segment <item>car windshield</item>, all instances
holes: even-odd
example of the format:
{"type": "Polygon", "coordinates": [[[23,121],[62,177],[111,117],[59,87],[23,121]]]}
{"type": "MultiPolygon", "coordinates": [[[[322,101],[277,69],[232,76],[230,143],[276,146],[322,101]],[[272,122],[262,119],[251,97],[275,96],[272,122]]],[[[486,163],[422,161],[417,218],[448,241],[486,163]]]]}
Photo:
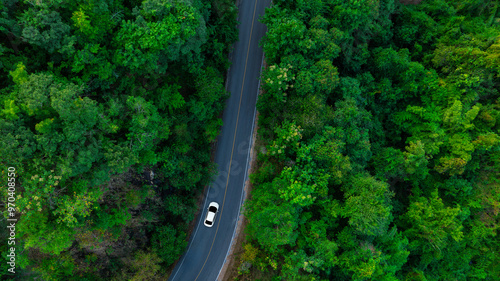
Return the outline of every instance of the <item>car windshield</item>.
{"type": "Polygon", "coordinates": [[[214,214],[217,210],[218,209],[214,206],[210,206],[209,209],[210,212],[214,212],[214,214]]]}
{"type": "Polygon", "coordinates": [[[212,225],[212,222],[208,220],[204,221],[207,223],[205,224],[212,225]]]}

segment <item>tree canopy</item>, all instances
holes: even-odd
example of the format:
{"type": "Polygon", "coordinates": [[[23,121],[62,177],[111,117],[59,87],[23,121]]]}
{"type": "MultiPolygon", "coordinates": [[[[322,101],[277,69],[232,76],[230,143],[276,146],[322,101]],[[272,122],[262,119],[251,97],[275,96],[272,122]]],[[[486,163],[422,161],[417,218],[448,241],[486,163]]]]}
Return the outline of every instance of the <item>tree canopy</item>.
{"type": "MultiPolygon", "coordinates": [[[[0,143],[1,182],[7,182],[7,167],[14,167],[17,175],[15,192],[17,273],[10,276],[2,261],[0,278],[58,280],[166,280],[168,269],[186,248],[186,234],[197,207],[195,199],[213,175],[214,167],[210,161],[211,145],[218,134],[222,122],[219,117],[228,94],[224,89],[225,73],[229,65],[227,57],[231,44],[237,39],[236,19],[237,11],[232,1],[171,0],[121,1],[94,0],[86,1],[36,1],[11,0],[0,3],[0,143]]],[[[6,203],[9,195],[6,189],[1,189],[0,201],[6,203]]],[[[2,242],[0,250],[5,259],[9,245],[2,242]]],[[[7,221],[3,219],[0,224],[5,229],[7,221]]]]}
{"type": "Polygon", "coordinates": [[[494,1],[405,1],[383,0],[339,1],[329,0],[297,1],[274,1],[262,20],[269,28],[263,43],[267,65],[262,74],[263,92],[258,100],[260,153],[256,172],[250,176],[253,184],[252,199],[244,205],[248,218],[247,245],[241,259],[247,269],[241,277],[245,281],[262,275],[276,280],[495,280],[500,278],[498,237],[499,219],[499,157],[500,153],[498,45],[500,34],[498,3],[494,1]]]}

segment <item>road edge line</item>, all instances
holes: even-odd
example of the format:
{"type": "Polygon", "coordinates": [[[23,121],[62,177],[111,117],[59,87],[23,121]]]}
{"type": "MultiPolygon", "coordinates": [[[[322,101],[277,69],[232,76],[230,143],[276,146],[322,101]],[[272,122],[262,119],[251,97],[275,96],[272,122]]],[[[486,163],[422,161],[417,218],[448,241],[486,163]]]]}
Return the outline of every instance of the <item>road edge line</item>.
{"type": "MultiPolygon", "coordinates": [[[[249,144],[251,144],[248,150],[245,170],[245,174],[243,184],[243,189],[242,194],[240,198],[239,210],[239,214],[236,221],[231,240],[231,242],[226,253],[225,259],[216,279],[219,281],[223,280],[219,278],[222,271],[227,262],[227,258],[230,252],[236,244],[234,242],[234,238],[236,234],[238,228],[238,224],[240,220],[240,216],[243,216],[241,211],[243,199],[246,196],[244,188],[248,179],[248,172],[249,168],[248,167],[251,160],[251,152],[255,145],[254,136],[255,121],[257,110],[255,106],[254,110],[252,126],[249,144]]],[[[262,72],[263,63],[264,59],[264,53],[262,56],[260,69],[259,74],[258,86],[257,91],[256,101],[257,103],[260,90],[260,85],[261,81],[260,76],[262,72]]]]}

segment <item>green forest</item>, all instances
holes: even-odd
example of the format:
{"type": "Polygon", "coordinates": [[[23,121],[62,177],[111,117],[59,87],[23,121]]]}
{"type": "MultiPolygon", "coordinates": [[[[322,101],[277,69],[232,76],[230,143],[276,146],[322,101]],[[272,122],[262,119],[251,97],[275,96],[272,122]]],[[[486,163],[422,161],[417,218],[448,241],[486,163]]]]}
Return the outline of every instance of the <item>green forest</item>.
{"type": "MultiPolygon", "coordinates": [[[[261,42],[267,62],[261,76],[262,93],[258,99],[257,169],[250,176],[253,188],[243,210],[248,222],[236,280],[289,281],[370,280],[379,281],[500,280],[500,94],[500,0],[275,0],[261,20],[269,30],[261,42]]],[[[0,2],[0,200],[3,216],[0,222],[0,280],[166,280],[173,265],[185,249],[202,191],[216,173],[211,157],[222,122],[220,117],[229,94],[225,89],[225,75],[230,64],[228,54],[237,38],[237,9],[233,0],[46,0],[4,0],[0,2]],[[8,202],[15,197],[16,238],[16,275],[8,273],[8,202]],[[7,190],[11,168],[15,169],[15,193],[7,190]]]]}
{"type": "Polygon", "coordinates": [[[211,146],[223,124],[220,118],[228,94],[224,86],[230,47],[237,38],[237,9],[231,0],[147,0],[143,1],[97,0],[74,1],[66,0],[33,1],[25,0],[0,0],[0,151],[2,219],[0,223],[1,280],[166,280],[168,269],[181,255],[187,244],[186,235],[197,208],[197,198],[214,173],[214,166],[211,161],[211,146]],[[7,262],[8,242],[6,201],[9,196],[15,196],[16,219],[16,274],[9,274],[7,262]],[[16,193],[9,193],[7,187],[8,167],[14,167],[16,176],[16,193]]]}
{"type": "Polygon", "coordinates": [[[262,20],[269,28],[263,43],[267,65],[261,77],[264,92],[258,98],[259,124],[258,170],[250,176],[253,184],[252,199],[244,206],[248,220],[247,239],[241,259],[239,280],[301,280],[305,281],[350,280],[500,280],[500,241],[497,235],[500,224],[500,63],[500,20],[499,1],[481,0],[448,0],[399,1],[389,0],[275,0],[262,20]]]}

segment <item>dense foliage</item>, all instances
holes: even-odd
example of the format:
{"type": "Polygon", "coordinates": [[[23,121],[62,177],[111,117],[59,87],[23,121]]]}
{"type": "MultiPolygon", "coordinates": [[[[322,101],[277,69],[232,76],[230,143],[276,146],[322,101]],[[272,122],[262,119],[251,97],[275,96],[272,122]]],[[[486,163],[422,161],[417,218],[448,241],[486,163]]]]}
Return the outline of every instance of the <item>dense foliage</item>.
{"type": "MultiPolygon", "coordinates": [[[[229,47],[237,39],[236,8],[231,0],[170,0],[120,1],[102,0],[74,1],[58,0],[46,1],[8,0],[0,2],[0,149],[1,183],[7,183],[7,167],[16,168],[16,239],[17,267],[15,276],[8,276],[6,261],[0,262],[0,277],[25,279],[38,277],[47,280],[164,280],[165,269],[177,259],[186,246],[186,231],[196,209],[195,198],[214,172],[210,159],[210,148],[221,126],[220,114],[227,96],[224,86],[224,75],[229,64],[227,57],[229,47]]],[[[7,232],[1,231],[0,251],[5,259],[7,251],[7,232]]],[[[7,190],[3,188],[0,197],[2,203],[6,202],[7,190]]],[[[3,218],[0,227],[5,231],[7,222],[3,218]]]]}
{"type": "Polygon", "coordinates": [[[246,204],[248,243],[242,256],[241,272],[267,272],[267,280],[321,280],[500,280],[500,247],[498,235],[500,224],[500,58],[500,14],[498,1],[480,0],[429,0],[406,6],[394,0],[275,0],[262,20],[269,28],[263,43],[268,66],[262,75],[264,93],[258,98],[259,136],[265,147],[259,155],[258,169],[251,177],[254,187],[251,201],[246,204]]]}

